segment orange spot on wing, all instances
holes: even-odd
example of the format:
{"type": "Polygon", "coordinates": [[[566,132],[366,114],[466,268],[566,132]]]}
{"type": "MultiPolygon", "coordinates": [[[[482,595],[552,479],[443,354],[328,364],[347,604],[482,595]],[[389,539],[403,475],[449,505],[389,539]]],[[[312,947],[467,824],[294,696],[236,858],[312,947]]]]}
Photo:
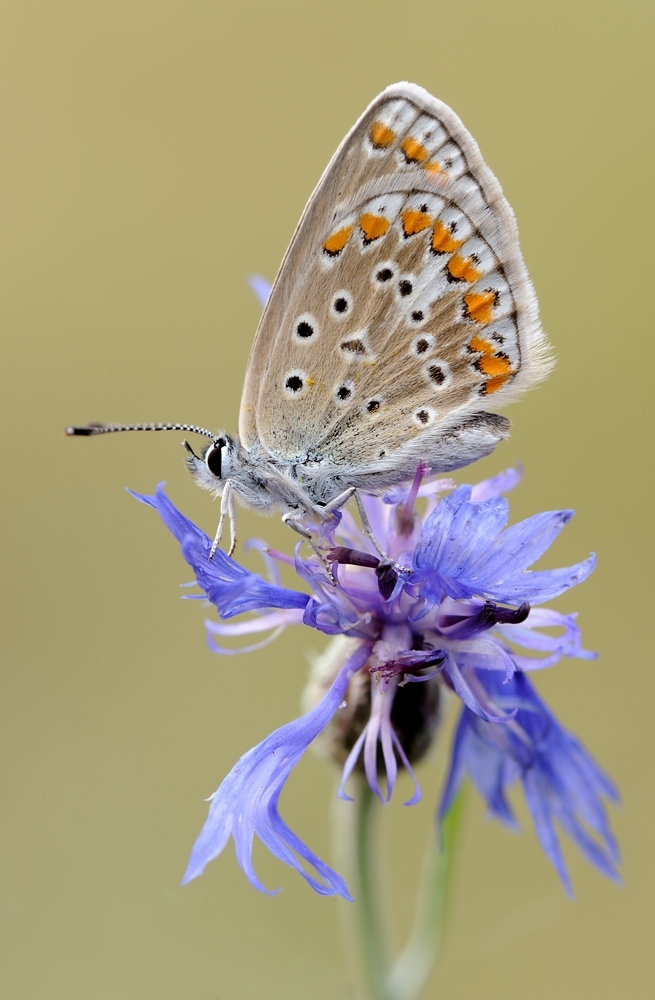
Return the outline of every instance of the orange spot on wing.
{"type": "Polygon", "coordinates": [[[441,168],[440,164],[436,161],[432,161],[427,163],[424,168],[427,172],[431,173],[436,174],[441,172],[441,168]]]}
{"type": "Polygon", "coordinates": [[[448,262],[447,268],[453,280],[460,281],[473,282],[479,279],[483,274],[475,267],[475,263],[472,258],[464,258],[458,254],[454,254],[448,262]]]}
{"type": "Polygon", "coordinates": [[[359,225],[362,232],[364,234],[365,242],[369,243],[383,236],[387,231],[390,225],[389,220],[382,216],[377,216],[371,213],[364,213],[359,220],[359,225]]]}
{"type": "Polygon", "coordinates": [[[408,136],[401,143],[401,149],[408,163],[424,163],[429,157],[429,150],[412,137],[408,136]]]}
{"type": "Polygon", "coordinates": [[[505,355],[501,354],[492,355],[484,354],[477,362],[478,369],[484,374],[490,376],[488,380],[484,385],[482,390],[484,395],[489,395],[500,389],[504,385],[508,378],[512,373],[512,368],[509,360],[505,355]]]}
{"type": "Polygon", "coordinates": [[[431,226],[432,222],[430,215],[420,210],[409,209],[401,213],[404,234],[407,237],[423,231],[431,226]]]}
{"type": "Polygon", "coordinates": [[[371,126],[369,133],[370,140],[375,149],[385,149],[392,145],[395,140],[395,133],[380,121],[376,121],[371,126]]]}
{"type": "Polygon", "coordinates": [[[461,245],[461,241],[456,240],[453,236],[450,229],[439,219],[434,226],[431,245],[434,252],[440,254],[451,253],[458,249],[461,245]]]}
{"type": "Polygon", "coordinates": [[[489,376],[488,380],[481,386],[482,395],[490,395],[502,387],[513,372],[511,363],[508,357],[502,353],[494,354],[494,346],[488,341],[474,334],[469,344],[470,349],[482,355],[475,363],[475,367],[484,375],[489,376]]]}
{"type": "Polygon", "coordinates": [[[508,375],[500,375],[492,378],[485,383],[484,388],[484,395],[489,395],[500,389],[505,383],[507,381],[508,375]]]}
{"type": "Polygon", "coordinates": [[[475,334],[471,339],[471,340],[469,345],[472,351],[488,355],[492,355],[494,352],[494,348],[491,343],[475,334]]]}
{"type": "Polygon", "coordinates": [[[492,309],[496,301],[496,295],[494,291],[487,290],[481,293],[469,293],[463,296],[465,311],[465,315],[469,318],[483,325],[489,324],[492,320],[492,309]]]}
{"type": "Polygon", "coordinates": [[[329,256],[335,256],[342,252],[348,241],[355,225],[351,224],[342,228],[327,238],[323,245],[323,249],[329,256]]]}
{"type": "Polygon", "coordinates": [[[493,355],[484,354],[477,363],[477,367],[482,373],[495,378],[503,376],[506,377],[511,373],[511,364],[509,360],[506,356],[501,354],[493,355]]]}

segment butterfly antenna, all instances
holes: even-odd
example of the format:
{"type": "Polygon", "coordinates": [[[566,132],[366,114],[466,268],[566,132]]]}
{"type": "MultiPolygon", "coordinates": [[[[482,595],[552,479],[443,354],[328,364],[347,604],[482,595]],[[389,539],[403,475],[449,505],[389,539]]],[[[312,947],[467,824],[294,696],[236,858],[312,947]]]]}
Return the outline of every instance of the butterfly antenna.
{"type": "Polygon", "coordinates": [[[178,423],[150,423],[122,424],[90,423],[83,426],[70,426],[65,429],[66,436],[92,436],[117,432],[134,431],[183,431],[196,433],[204,436],[216,443],[217,435],[203,428],[193,425],[178,423]]]}

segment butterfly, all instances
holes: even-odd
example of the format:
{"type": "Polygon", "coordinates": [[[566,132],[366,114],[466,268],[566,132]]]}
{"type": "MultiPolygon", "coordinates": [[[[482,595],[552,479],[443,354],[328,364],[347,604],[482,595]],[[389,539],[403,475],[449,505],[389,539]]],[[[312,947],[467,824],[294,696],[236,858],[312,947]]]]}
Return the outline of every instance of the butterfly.
{"type": "Polygon", "coordinates": [[[250,354],[240,408],[238,438],[185,424],[94,424],[66,429],[70,435],[91,435],[131,429],[196,431],[212,440],[199,457],[186,442],[188,466],[197,484],[221,498],[221,516],[213,551],[219,543],[225,518],[230,520],[233,550],[236,539],[234,499],[262,512],[278,508],[303,534],[302,521],[323,522],[354,493],[377,494],[412,479],[420,465],[434,474],[455,470],[489,454],[509,432],[510,420],[494,412],[546,377],[552,365],[548,344],[540,324],[536,297],[521,254],[514,214],[472,137],[452,109],[415,84],[404,82],[388,87],[372,101],[338,148],[306,206],[272,288],[250,354]]]}

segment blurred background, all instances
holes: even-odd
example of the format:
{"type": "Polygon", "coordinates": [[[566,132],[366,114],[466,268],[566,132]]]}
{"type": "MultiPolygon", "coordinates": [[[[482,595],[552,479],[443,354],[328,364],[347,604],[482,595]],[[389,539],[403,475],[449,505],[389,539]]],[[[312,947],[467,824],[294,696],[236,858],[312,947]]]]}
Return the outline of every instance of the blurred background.
{"type": "MultiPolygon", "coordinates": [[[[620,785],[624,805],[611,816],[624,853],[624,886],[609,884],[566,845],[577,899],[567,900],[527,821],[518,837],[487,821],[476,794],[470,794],[446,952],[426,997],[645,998],[655,987],[652,969],[654,684],[650,647],[652,500],[652,183],[653,5],[645,0],[524,2],[358,2],[155,0],[6,0],[0,12],[2,263],[2,403],[4,436],[2,752],[0,993],[9,999],[222,1000],[354,997],[341,945],[337,901],[316,897],[297,875],[255,847],[257,871],[281,895],[267,899],[249,886],[230,849],[185,889],[178,885],[213,791],[242,752],[297,714],[312,639],[292,630],[265,651],[227,661],[206,650],[201,605],[179,600],[190,571],[157,517],[125,494],[123,486],[147,492],[164,479],[174,501],[212,535],[219,511],[185,474],[178,434],[65,440],[63,426],[93,420],[182,420],[235,431],[241,384],[260,309],[245,281],[251,271],[273,278],[306,200],[343,135],[378,91],[398,79],[412,79],[454,107],[479,143],[517,214],[525,257],[559,361],[547,384],[510,409],[514,434],[490,459],[457,477],[472,482],[521,460],[526,479],[510,498],[515,520],[546,508],[574,507],[578,514],[543,562],[563,566],[598,551],[597,573],[556,605],[579,613],[587,647],[601,652],[597,662],[567,660],[538,678],[538,686],[565,725],[577,733],[620,785]]],[[[429,836],[445,751],[444,742],[421,772],[423,803],[403,810],[401,787],[385,816],[398,937],[407,931],[423,847],[429,836]]],[[[323,856],[330,858],[328,819],[335,775],[309,753],[283,792],[282,811],[291,826],[323,856]]],[[[240,534],[260,536],[289,551],[294,540],[279,522],[240,512],[240,534]]]]}

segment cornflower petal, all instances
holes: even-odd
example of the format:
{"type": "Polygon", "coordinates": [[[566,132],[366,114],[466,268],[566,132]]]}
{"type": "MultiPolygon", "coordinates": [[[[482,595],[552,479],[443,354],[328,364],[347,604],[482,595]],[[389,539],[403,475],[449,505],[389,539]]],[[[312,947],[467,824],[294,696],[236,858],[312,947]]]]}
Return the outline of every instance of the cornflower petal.
{"type": "Polygon", "coordinates": [[[329,690],[313,709],[300,718],[278,729],[258,745],[243,755],[212,797],[208,817],[195,844],[183,880],[183,885],[201,874],[207,863],[220,854],[231,835],[234,839],[238,863],[254,887],[265,893],[270,893],[259,880],[252,865],[252,845],[255,834],[277,858],[297,870],[316,891],[323,895],[339,894],[350,901],[350,895],[343,879],[311,851],[282,820],[278,811],[278,799],[287,778],[309,745],[323,729],[338,709],[352,677],[365,663],[370,653],[370,644],[362,643],[341,669],[329,690]],[[318,879],[303,868],[302,860],[317,872],[318,879]]]}
{"type": "Polygon", "coordinates": [[[538,513],[506,529],[496,541],[484,562],[482,571],[490,580],[503,579],[509,574],[515,576],[525,570],[542,556],[572,517],[574,512],[569,510],[538,513]]]}
{"type": "Polygon", "coordinates": [[[487,588],[483,593],[493,599],[512,604],[522,601],[532,604],[540,604],[552,600],[571,588],[584,581],[592,572],[597,562],[593,553],[585,560],[572,566],[550,571],[528,571],[523,573],[514,581],[505,583],[501,582],[487,588]]]}
{"type": "Polygon", "coordinates": [[[347,633],[357,637],[365,637],[361,628],[357,627],[359,622],[359,616],[354,610],[347,612],[342,611],[341,608],[330,602],[320,603],[313,598],[310,598],[306,607],[303,618],[303,623],[330,635],[343,634],[347,633]]]}
{"type": "Polygon", "coordinates": [[[491,672],[480,672],[476,678],[493,700],[517,706],[516,719],[502,728],[484,723],[465,707],[459,722],[453,747],[450,771],[440,809],[440,816],[445,815],[464,777],[467,772],[486,801],[492,815],[505,821],[512,816],[505,794],[506,789],[516,777],[520,778],[538,837],[546,854],[555,867],[569,896],[571,888],[554,824],[556,819],[590,862],[610,878],[617,879],[618,850],[610,829],[602,797],[616,800],[617,794],[613,784],[578,741],[562,727],[537,694],[524,674],[518,673],[505,685],[491,672]]]}
{"type": "Polygon", "coordinates": [[[388,683],[384,682],[374,684],[372,691],[371,714],[369,720],[353,746],[344,764],[338,794],[341,799],[352,801],[351,797],[345,792],[345,784],[353,771],[362,750],[364,748],[364,768],[369,786],[383,804],[390,800],[397,779],[398,767],[396,752],[413,780],[415,788],[413,795],[404,805],[415,805],[421,798],[421,790],[406,754],[393,728],[391,717],[394,695],[399,682],[396,677],[388,683]],[[381,745],[386,777],[386,795],[381,791],[378,775],[378,741],[381,745]]]}
{"type": "MultiPolygon", "coordinates": [[[[395,732],[391,729],[392,740],[398,754],[404,766],[411,778],[414,784],[414,794],[402,804],[406,806],[417,804],[422,799],[422,794],[420,786],[416,778],[414,771],[400,742],[395,732]]],[[[425,680],[430,679],[426,677],[420,679],[425,680]]],[[[429,676],[435,676],[434,674],[429,676]]]]}
{"type": "Polygon", "coordinates": [[[366,730],[366,736],[364,744],[364,762],[366,775],[371,789],[383,803],[389,801],[394,787],[397,773],[397,766],[392,744],[391,733],[390,713],[393,702],[393,689],[390,693],[382,684],[375,684],[372,689],[371,714],[366,730]],[[386,796],[381,792],[377,771],[378,741],[381,743],[386,774],[387,784],[386,796]]]}
{"type": "Polygon", "coordinates": [[[512,677],[516,669],[518,658],[510,654],[497,642],[487,638],[475,640],[469,640],[457,644],[457,660],[460,667],[481,670],[487,670],[504,671],[507,679],[512,677]]]}
{"type": "Polygon", "coordinates": [[[274,641],[290,624],[301,624],[303,613],[300,609],[292,609],[285,611],[278,611],[252,619],[236,623],[219,623],[209,620],[204,621],[207,632],[207,643],[212,652],[224,655],[237,655],[254,651],[264,647],[274,641]],[[246,646],[235,648],[224,647],[217,644],[212,637],[216,634],[230,636],[255,633],[271,630],[271,634],[259,642],[246,646]]]}
{"type": "Polygon", "coordinates": [[[382,703],[380,731],[380,739],[385,767],[387,788],[386,801],[390,801],[396,782],[398,769],[393,742],[393,730],[390,717],[397,681],[392,680],[388,686],[382,682],[377,686],[382,703]]]}
{"type": "Polygon", "coordinates": [[[454,657],[449,654],[444,665],[444,672],[449,678],[455,691],[468,709],[482,720],[495,723],[508,723],[516,714],[516,708],[507,716],[498,716],[491,713],[482,706],[478,697],[473,692],[460,671],[454,657]]]}
{"type": "Polygon", "coordinates": [[[188,537],[182,541],[181,548],[184,557],[194,570],[198,583],[210,602],[214,604],[222,617],[228,618],[243,612],[273,608],[304,608],[309,598],[307,594],[270,584],[260,576],[244,569],[222,551],[218,549],[213,558],[209,559],[211,543],[206,535],[200,545],[195,538],[188,537]]]}
{"type": "Polygon", "coordinates": [[[582,647],[581,631],[577,625],[575,614],[564,615],[549,609],[537,608],[531,610],[525,622],[518,625],[504,624],[496,626],[496,630],[506,639],[527,649],[551,653],[550,657],[535,659],[512,654],[519,669],[528,670],[540,669],[556,664],[562,656],[586,659],[597,659],[597,654],[582,647]],[[534,630],[541,627],[561,627],[564,631],[559,635],[555,636],[538,632],[534,630]]]}
{"type": "Polygon", "coordinates": [[[269,548],[263,540],[259,539],[251,538],[244,543],[244,551],[248,551],[253,548],[260,552],[263,561],[267,571],[269,582],[277,586],[281,585],[280,573],[278,564],[276,560],[269,550],[269,548]]]}
{"type": "Polygon", "coordinates": [[[517,468],[508,468],[495,476],[480,482],[472,487],[471,500],[475,502],[480,502],[494,496],[503,494],[513,489],[519,485],[523,477],[523,470],[521,466],[517,468]]]}
{"type": "Polygon", "coordinates": [[[364,765],[366,777],[370,788],[382,803],[386,801],[380,788],[377,771],[377,748],[381,725],[379,701],[375,711],[375,689],[372,693],[371,714],[365,730],[366,734],[364,744],[364,765]]]}
{"type": "Polygon", "coordinates": [[[181,545],[183,556],[195,572],[197,582],[210,602],[216,606],[222,617],[228,618],[242,612],[271,608],[305,608],[309,599],[309,595],[271,584],[258,575],[247,571],[221,550],[217,550],[213,559],[209,559],[212,543],[208,536],[177,510],[164,492],[162,483],[152,497],[128,491],[135,499],[157,510],[164,523],[181,545]]]}
{"type": "Polygon", "coordinates": [[[207,634],[206,639],[208,647],[212,652],[223,655],[238,655],[255,651],[265,647],[279,637],[285,629],[284,624],[275,629],[269,636],[258,642],[242,647],[236,648],[224,647],[215,642],[210,634],[207,634]]]}
{"type": "Polygon", "coordinates": [[[263,309],[266,306],[272,287],[271,283],[259,275],[253,274],[248,277],[248,284],[256,296],[263,309]]]}
{"type": "Polygon", "coordinates": [[[570,519],[572,511],[560,511],[537,514],[503,531],[508,517],[508,504],[504,498],[493,496],[479,503],[471,501],[472,487],[461,486],[442,501],[428,518],[414,556],[415,573],[410,582],[419,584],[429,607],[441,600],[441,591],[453,598],[469,598],[476,595],[512,604],[528,603],[535,604],[549,600],[585,579],[596,565],[594,555],[576,565],[559,570],[526,572],[526,568],[541,556],[570,519]]]}
{"type": "Polygon", "coordinates": [[[343,768],[341,780],[338,791],[338,795],[342,800],[353,801],[353,798],[345,792],[345,784],[355,767],[363,746],[366,739],[368,724],[362,731],[349,753],[343,768]]]}
{"type": "Polygon", "coordinates": [[[509,514],[509,505],[503,497],[493,497],[479,504],[470,503],[471,487],[461,486],[442,500],[424,524],[422,535],[414,554],[414,565],[418,568],[428,567],[439,577],[447,594],[453,598],[470,597],[479,592],[479,588],[473,588],[467,577],[483,557],[489,544],[495,539],[507,522],[509,514]]]}
{"type": "Polygon", "coordinates": [[[302,624],[304,612],[300,609],[288,609],[290,610],[273,612],[240,622],[215,622],[207,619],[204,624],[208,631],[214,634],[225,636],[235,636],[247,634],[251,634],[287,626],[293,624],[302,624]]]}
{"type": "MultiPolygon", "coordinates": [[[[444,491],[455,489],[457,485],[453,479],[449,478],[444,478],[423,483],[418,490],[418,497],[433,497],[444,491]]],[[[406,502],[409,495],[410,491],[405,485],[398,487],[394,487],[384,493],[381,498],[384,504],[391,505],[395,505],[406,502]]]]}

